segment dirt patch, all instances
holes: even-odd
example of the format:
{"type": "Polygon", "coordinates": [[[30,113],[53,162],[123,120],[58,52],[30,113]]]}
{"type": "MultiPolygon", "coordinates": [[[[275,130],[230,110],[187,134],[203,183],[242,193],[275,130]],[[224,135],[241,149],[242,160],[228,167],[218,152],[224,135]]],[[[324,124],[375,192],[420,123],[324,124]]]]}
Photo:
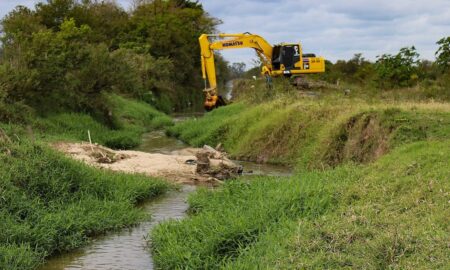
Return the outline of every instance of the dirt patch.
{"type": "Polygon", "coordinates": [[[78,160],[95,167],[130,173],[140,173],[156,177],[160,177],[177,183],[194,184],[215,184],[219,183],[223,180],[236,177],[242,170],[239,166],[227,158],[225,153],[216,150],[208,146],[201,148],[188,148],[172,152],[171,154],[148,153],[139,151],[117,151],[103,146],[86,143],[76,143],[60,142],[53,145],[56,149],[65,153],[78,160]],[[201,162],[198,162],[198,157],[201,157],[201,162]]]}
{"type": "Polygon", "coordinates": [[[372,114],[361,114],[350,119],[340,130],[334,141],[330,146],[326,157],[327,163],[334,166],[346,161],[352,161],[358,163],[364,163],[374,161],[386,153],[389,149],[389,138],[391,131],[382,124],[376,115],[372,114]]]}

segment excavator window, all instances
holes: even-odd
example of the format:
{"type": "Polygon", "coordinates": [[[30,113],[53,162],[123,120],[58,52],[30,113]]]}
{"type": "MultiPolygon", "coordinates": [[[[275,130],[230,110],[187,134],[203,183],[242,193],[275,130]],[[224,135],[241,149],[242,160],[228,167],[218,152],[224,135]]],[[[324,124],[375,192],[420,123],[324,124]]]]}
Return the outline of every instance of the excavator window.
{"type": "Polygon", "coordinates": [[[295,52],[294,46],[283,46],[282,53],[282,61],[286,69],[286,70],[290,70],[294,68],[294,57],[296,50],[295,52]]]}
{"type": "Polygon", "coordinates": [[[272,66],[274,70],[280,70],[280,66],[282,62],[281,59],[281,46],[277,46],[279,45],[273,47],[272,58],[272,66]]]}

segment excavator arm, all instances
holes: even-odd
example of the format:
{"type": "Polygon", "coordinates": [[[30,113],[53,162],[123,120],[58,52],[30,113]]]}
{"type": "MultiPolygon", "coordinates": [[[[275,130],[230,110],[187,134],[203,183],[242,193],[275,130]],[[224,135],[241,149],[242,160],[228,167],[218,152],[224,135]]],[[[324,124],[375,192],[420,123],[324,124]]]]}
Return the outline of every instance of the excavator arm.
{"type": "Polygon", "coordinates": [[[214,53],[215,50],[237,49],[244,48],[254,48],[263,63],[265,70],[271,70],[271,65],[272,47],[265,39],[260,36],[247,33],[242,34],[222,34],[212,35],[202,34],[199,38],[201,53],[202,76],[205,83],[205,87],[204,91],[206,95],[205,109],[210,110],[219,105],[226,105],[216,103],[223,103],[217,92],[217,81],[215,68],[214,53]],[[209,40],[215,38],[220,40],[212,42],[209,40]],[[207,79],[209,84],[209,89],[207,86],[207,79]]]}

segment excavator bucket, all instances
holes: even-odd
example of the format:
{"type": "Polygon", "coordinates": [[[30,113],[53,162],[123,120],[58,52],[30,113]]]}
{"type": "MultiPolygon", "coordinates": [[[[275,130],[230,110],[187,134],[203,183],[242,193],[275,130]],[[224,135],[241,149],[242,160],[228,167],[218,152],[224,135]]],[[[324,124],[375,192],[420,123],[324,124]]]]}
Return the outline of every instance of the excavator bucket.
{"type": "Polygon", "coordinates": [[[227,105],[227,104],[225,100],[221,95],[210,95],[208,98],[207,96],[204,103],[204,107],[206,111],[210,111],[221,106],[223,106],[227,105]]]}
{"type": "Polygon", "coordinates": [[[216,93],[216,89],[214,88],[210,88],[203,90],[205,93],[205,98],[204,107],[206,111],[210,111],[221,106],[225,106],[227,104],[225,100],[221,95],[217,95],[216,93]]]}

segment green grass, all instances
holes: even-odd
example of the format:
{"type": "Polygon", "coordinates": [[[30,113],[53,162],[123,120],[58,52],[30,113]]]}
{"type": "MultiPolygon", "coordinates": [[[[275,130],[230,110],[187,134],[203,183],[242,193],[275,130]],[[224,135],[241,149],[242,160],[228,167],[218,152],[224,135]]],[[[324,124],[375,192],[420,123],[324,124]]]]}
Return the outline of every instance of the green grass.
{"type": "Polygon", "coordinates": [[[112,107],[113,114],[118,120],[118,128],[125,129],[132,129],[143,128],[148,130],[157,129],[164,127],[169,126],[173,124],[171,118],[165,114],[157,110],[146,103],[139,101],[130,100],[117,95],[110,95],[109,97],[110,103],[112,107]]]}
{"type": "Polygon", "coordinates": [[[201,118],[182,122],[168,129],[168,134],[179,138],[195,146],[206,144],[214,146],[220,142],[233,157],[264,162],[288,164],[300,168],[319,168],[336,165],[345,162],[370,162],[400,145],[414,141],[446,139],[450,139],[450,107],[444,103],[403,103],[369,104],[361,100],[351,100],[343,98],[326,98],[315,100],[304,98],[293,103],[291,97],[283,97],[257,104],[251,104],[240,102],[212,111],[201,118]]]}
{"type": "Polygon", "coordinates": [[[165,222],[152,232],[155,262],[162,269],[369,269],[444,269],[449,265],[448,250],[449,223],[448,208],[448,193],[450,189],[450,140],[411,143],[397,148],[371,165],[347,165],[323,171],[306,172],[290,178],[259,177],[241,181],[230,181],[217,191],[203,189],[190,198],[191,216],[186,220],[165,222]]]}
{"type": "Polygon", "coordinates": [[[183,221],[169,221],[158,226],[152,233],[155,261],[160,269],[445,269],[450,263],[448,256],[448,238],[450,234],[448,211],[450,182],[450,108],[448,103],[398,102],[377,99],[370,102],[361,99],[333,94],[314,99],[299,96],[295,93],[275,91],[270,97],[264,91],[257,93],[250,88],[250,92],[241,94],[240,101],[213,111],[200,118],[178,123],[168,129],[168,133],[196,146],[208,144],[213,146],[220,142],[233,157],[266,162],[289,164],[296,167],[297,173],[292,177],[254,177],[228,182],[218,190],[201,190],[189,199],[191,215],[183,221]]]}
{"type": "Polygon", "coordinates": [[[90,130],[92,141],[116,149],[128,149],[137,146],[140,142],[140,138],[143,133],[152,130],[172,125],[172,121],[170,117],[158,111],[145,103],[126,99],[116,95],[112,95],[108,97],[112,109],[111,110],[115,128],[111,128],[97,121],[92,117],[86,114],[76,113],[64,113],[40,118],[34,121],[32,128],[38,138],[48,141],[54,141],[63,140],[74,141],[88,141],[88,130],[90,130]]]}
{"type": "Polygon", "coordinates": [[[20,140],[11,135],[11,143],[4,137],[0,137],[0,198],[0,269],[33,269],[51,254],[72,250],[84,244],[92,236],[133,224],[146,217],[143,213],[133,206],[139,201],[157,196],[168,189],[169,185],[164,181],[139,175],[132,175],[95,169],[66,157],[62,154],[52,150],[42,142],[30,143],[23,136],[20,140]]]}

